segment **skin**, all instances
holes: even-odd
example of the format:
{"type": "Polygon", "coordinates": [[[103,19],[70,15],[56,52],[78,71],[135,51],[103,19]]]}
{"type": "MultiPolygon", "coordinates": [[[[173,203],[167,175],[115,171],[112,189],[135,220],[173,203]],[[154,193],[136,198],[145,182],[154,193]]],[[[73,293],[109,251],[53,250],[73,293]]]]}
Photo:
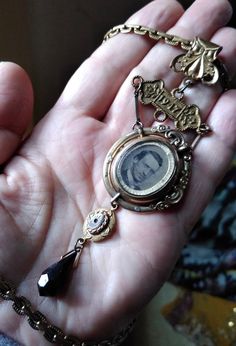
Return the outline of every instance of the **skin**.
{"type": "MultiPolygon", "coordinates": [[[[109,207],[110,200],[102,181],[102,168],[105,155],[112,144],[122,135],[130,132],[134,119],[132,77],[141,74],[146,80],[163,78],[168,88],[175,88],[182,78],[168,68],[171,58],[178,54],[178,49],[134,35],[118,35],[97,49],[91,57],[82,65],[71,79],[56,104],[34,129],[25,142],[21,142],[32,117],[33,94],[31,84],[25,72],[19,66],[9,63],[0,63],[0,164],[7,163],[0,178],[0,272],[18,285],[18,293],[27,297],[48,319],[68,333],[89,339],[105,338],[116,332],[135,316],[156,293],[170,273],[191,230],[204,208],[210,200],[217,184],[227,170],[236,146],[236,91],[232,89],[222,95],[220,88],[198,85],[187,92],[188,101],[199,105],[202,111],[202,117],[213,129],[212,135],[201,140],[195,150],[191,182],[183,202],[180,206],[163,213],[139,214],[120,208],[117,213],[117,227],[112,237],[98,244],[90,244],[83,250],[78,267],[74,272],[66,294],[58,299],[38,296],[36,283],[42,271],[70,249],[80,234],[83,222],[89,212],[98,207],[109,207]]],[[[225,47],[221,55],[232,77],[235,72],[236,37],[234,28],[224,28],[230,18],[232,10],[227,0],[196,0],[191,8],[185,13],[179,4],[172,0],[156,0],[132,16],[128,23],[140,24],[166,31],[188,38],[198,35],[225,47]]],[[[26,345],[48,345],[39,332],[31,330],[25,320],[14,313],[9,303],[0,301],[0,330],[26,345]]],[[[145,125],[151,125],[151,111],[142,109],[145,125]]]]}

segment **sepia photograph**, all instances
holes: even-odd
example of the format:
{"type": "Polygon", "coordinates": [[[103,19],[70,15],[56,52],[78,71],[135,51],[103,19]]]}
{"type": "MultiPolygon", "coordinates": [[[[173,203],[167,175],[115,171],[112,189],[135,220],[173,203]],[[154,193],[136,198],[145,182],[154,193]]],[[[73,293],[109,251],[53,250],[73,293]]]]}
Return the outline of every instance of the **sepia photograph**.
{"type": "Polygon", "coordinates": [[[125,152],[121,157],[116,170],[116,176],[121,186],[127,191],[134,194],[143,195],[159,190],[164,185],[168,182],[173,173],[174,166],[174,156],[168,146],[166,146],[157,142],[146,142],[148,143],[139,142],[134,145],[125,152]]]}

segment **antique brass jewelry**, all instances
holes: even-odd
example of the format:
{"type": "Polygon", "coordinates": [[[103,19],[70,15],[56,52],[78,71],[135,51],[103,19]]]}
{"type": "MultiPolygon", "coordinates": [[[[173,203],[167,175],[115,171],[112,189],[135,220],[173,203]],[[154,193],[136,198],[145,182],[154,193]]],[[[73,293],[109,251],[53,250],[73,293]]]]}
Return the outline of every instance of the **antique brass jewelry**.
{"type": "Polygon", "coordinates": [[[85,221],[83,226],[83,230],[84,238],[78,238],[73,249],[61,257],[59,261],[53,264],[43,271],[38,281],[38,288],[40,296],[54,296],[58,295],[65,286],[65,284],[72,269],[77,267],[81,253],[87,241],[90,240],[96,242],[100,241],[109,236],[115,225],[115,211],[116,209],[113,205],[114,201],[112,201],[110,210],[102,208],[96,210],[89,213],[85,221]]]}
{"type": "Polygon", "coordinates": [[[169,91],[166,88],[163,80],[146,81],[140,76],[134,77],[132,83],[134,88],[135,108],[135,121],[132,127],[132,132],[118,140],[109,151],[104,162],[103,176],[105,187],[112,198],[110,209],[100,208],[89,213],[83,225],[84,238],[79,238],[73,249],[63,256],[60,261],[47,268],[42,274],[38,282],[39,291],[41,295],[56,295],[61,283],[66,281],[67,272],[77,264],[85,243],[89,240],[94,242],[101,241],[110,235],[115,225],[115,211],[119,205],[131,210],[141,212],[163,210],[179,202],[182,198],[190,178],[192,151],[201,136],[207,134],[210,130],[209,126],[202,122],[199,106],[192,104],[187,104],[184,99],[184,93],[187,88],[192,87],[197,81],[209,85],[213,85],[222,77],[226,80],[226,74],[222,72],[221,65],[217,57],[222,48],[213,43],[197,38],[193,40],[186,40],[179,37],[138,25],[124,25],[115,26],[105,36],[104,41],[120,33],[128,33],[132,32],[139,35],[146,35],[157,41],[162,39],[165,43],[175,46],[180,45],[186,52],[173,59],[170,66],[176,72],[182,72],[186,76],[179,87],[169,91]],[[151,105],[155,108],[154,119],[161,123],[168,118],[174,122],[175,129],[162,125],[151,128],[145,128],[139,113],[139,101],[144,105],[151,105]],[[182,132],[189,130],[196,131],[197,137],[191,146],[184,139],[182,132]]]}
{"type": "Polygon", "coordinates": [[[182,197],[190,176],[191,157],[191,149],[185,141],[183,135],[161,124],[160,126],[152,128],[144,128],[141,136],[137,129],[116,142],[109,151],[105,160],[103,176],[105,185],[111,196],[115,195],[119,192],[119,197],[117,201],[121,206],[134,211],[148,211],[163,210],[174,204],[178,203],[182,197]]]}
{"type": "Polygon", "coordinates": [[[143,36],[147,35],[150,38],[156,41],[163,40],[164,40],[166,44],[168,44],[172,46],[176,46],[180,45],[182,49],[187,50],[189,50],[191,46],[191,41],[187,40],[175,35],[168,34],[164,32],[153,29],[145,26],[132,24],[123,24],[115,26],[107,32],[104,36],[104,42],[120,33],[126,34],[128,33],[132,33],[137,34],[143,36]]]}
{"type": "MultiPolygon", "coordinates": [[[[141,76],[137,76],[133,78],[135,80],[139,79],[140,83],[139,92],[140,97],[140,101],[145,105],[153,105],[156,109],[154,113],[154,119],[162,123],[168,117],[173,120],[174,120],[174,124],[177,130],[182,131],[189,129],[194,129],[199,134],[207,133],[211,130],[206,124],[202,123],[200,113],[200,109],[195,105],[187,105],[183,100],[183,91],[188,87],[187,83],[183,88],[176,88],[169,92],[165,87],[164,80],[144,81],[141,76]]],[[[190,80],[188,80],[190,86],[190,80]]]]}
{"type": "Polygon", "coordinates": [[[97,242],[95,241],[100,241],[109,236],[115,224],[115,215],[114,211],[110,209],[110,210],[100,208],[90,213],[89,214],[84,222],[83,231],[85,239],[91,240],[97,242]]]}
{"type": "Polygon", "coordinates": [[[222,49],[222,47],[210,42],[201,39],[198,37],[191,42],[191,47],[186,54],[180,55],[173,59],[170,66],[174,69],[175,72],[183,72],[187,76],[195,80],[201,80],[202,83],[210,85],[214,84],[218,81],[219,77],[219,72],[217,66],[213,64],[219,53],[222,49]]]}
{"type": "Polygon", "coordinates": [[[146,81],[140,76],[135,76],[132,83],[135,89],[134,94],[135,98],[136,120],[132,132],[119,140],[112,146],[105,160],[103,176],[105,185],[111,197],[119,193],[118,203],[124,207],[136,211],[144,211],[163,210],[180,201],[190,178],[192,151],[201,136],[210,133],[210,127],[202,121],[199,107],[194,104],[187,104],[184,100],[184,91],[196,82],[211,85],[216,84],[219,79],[224,78],[224,88],[226,88],[226,72],[217,58],[222,48],[214,43],[203,40],[198,37],[192,40],[188,40],[140,25],[122,24],[115,27],[108,31],[104,38],[104,42],[120,33],[132,33],[148,37],[157,41],[161,40],[173,46],[180,46],[187,53],[179,55],[172,60],[170,67],[176,72],[182,72],[186,77],[178,88],[168,91],[163,80],[146,81]],[[138,107],[138,100],[144,105],[154,105],[154,119],[161,123],[168,118],[174,121],[175,130],[162,125],[152,128],[145,128],[140,118],[138,107]],[[194,130],[197,136],[192,145],[188,145],[180,131],[194,130]]]}
{"type": "Polygon", "coordinates": [[[104,38],[104,42],[120,33],[126,34],[128,33],[132,33],[143,36],[147,36],[156,41],[164,40],[165,43],[174,46],[179,46],[188,52],[174,58],[170,65],[174,70],[176,72],[182,72],[188,77],[208,85],[214,85],[219,80],[223,90],[227,90],[229,87],[229,80],[227,71],[222,63],[216,58],[222,49],[223,48],[211,42],[202,39],[198,37],[192,40],[187,40],[175,35],[168,34],[145,26],[132,24],[122,24],[114,27],[105,34],[104,38]]]}

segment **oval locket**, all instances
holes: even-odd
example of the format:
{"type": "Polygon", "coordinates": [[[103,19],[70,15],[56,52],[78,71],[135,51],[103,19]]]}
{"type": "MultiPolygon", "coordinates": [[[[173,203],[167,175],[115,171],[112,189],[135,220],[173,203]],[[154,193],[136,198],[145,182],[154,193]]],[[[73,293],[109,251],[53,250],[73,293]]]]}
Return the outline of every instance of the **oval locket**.
{"type": "Polygon", "coordinates": [[[125,208],[136,211],[146,211],[163,210],[174,204],[179,202],[182,197],[190,176],[191,158],[191,149],[184,139],[183,134],[162,125],[154,128],[144,128],[141,134],[136,130],[118,140],[111,148],[106,157],[104,164],[103,176],[105,185],[108,192],[113,197],[119,194],[117,202],[125,208]]]}

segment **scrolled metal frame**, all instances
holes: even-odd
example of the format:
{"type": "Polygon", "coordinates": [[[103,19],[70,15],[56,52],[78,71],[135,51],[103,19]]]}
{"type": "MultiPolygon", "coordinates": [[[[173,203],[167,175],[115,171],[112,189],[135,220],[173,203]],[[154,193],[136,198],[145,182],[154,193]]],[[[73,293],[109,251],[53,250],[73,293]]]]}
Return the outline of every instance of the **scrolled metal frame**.
{"type": "Polygon", "coordinates": [[[158,210],[163,210],[180,201],[187,186],[190,177],[191,169],[191,162],[192,156],[190,147],[186,142],[182,134],[161,124],[160,126],[152,128],[144,128],[142,136],[140,139],[145,138],[150,138],[154,140],[163,140],[163,143],[169,144],[172,149],[174,148],[178,158],[176,162],[176,174],[175,179],[172,179],[168,186],[164,186],[162,191],[153,194],[153,196],[143,196],[143,198],[136,198],[120,188],[118,190],[113,172],[117,164],[115,160],[120,151],[124,150],[127,144],[131,141],[140,136],[139,131],[134,131],[117,141],[112,147],[108,153],[104,163],[103,176],[105,186],[112,197],[119,193],[120,193],[117,203],[126,208],[138,212],[148,212],[158,210]]]}

